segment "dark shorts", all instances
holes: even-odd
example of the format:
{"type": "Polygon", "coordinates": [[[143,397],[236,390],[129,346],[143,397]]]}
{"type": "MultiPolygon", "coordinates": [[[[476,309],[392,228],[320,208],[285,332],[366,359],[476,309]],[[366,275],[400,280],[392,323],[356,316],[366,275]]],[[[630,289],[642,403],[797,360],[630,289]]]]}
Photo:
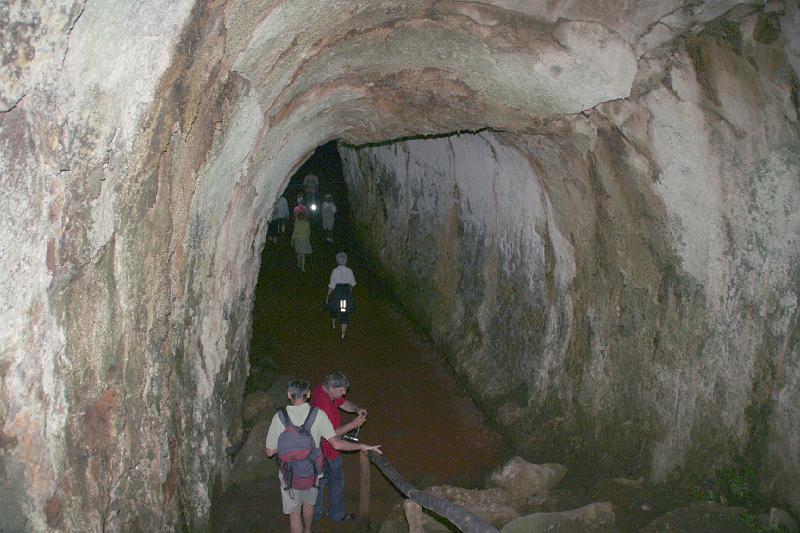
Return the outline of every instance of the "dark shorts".
{"type": "Polygon", "coordinates": [[[278,235],[279,229],[281,226],[285,226],[287,219],[283,218],[274,219],[269,222],[267,232],[267,236],[273,237],[278,235]]]}
{"type": "Polygon", "coordinates": [[[332,319],[340,318],[341,323],[345,324],[349,323],[349,314],[355,310],[355,300],[352,291],[352,287],[348,284],[339,284],[332,292],[328,300],[328,304],[330,311],[330,315],[332,319]]]}
{"type": "Polygon", "coordinates": [[[342,324],[349,324],[349,312],[340,312],[338,308],[335,308],[330,311],[330,315],[331,319],[339,318],[342,324]]]}

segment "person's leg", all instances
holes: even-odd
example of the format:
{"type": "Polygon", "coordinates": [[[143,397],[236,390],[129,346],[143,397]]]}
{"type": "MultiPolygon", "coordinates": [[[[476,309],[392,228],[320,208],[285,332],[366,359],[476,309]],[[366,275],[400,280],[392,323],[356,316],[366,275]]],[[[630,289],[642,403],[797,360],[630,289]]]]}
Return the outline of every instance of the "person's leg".
{"type": "Polygon", "coordinates": [[[315,512],[315,505],[307,502],[304,502],[302,506],[303,528],[303,533],[311,533],[311,529],[313,520],[313,516],[315,512]]]}
{"type": "Polygon", "coordinates": [[[341,521],[345,519],[347,515],[345,508],[344,497],[344,478],[342,457],[340,456],[333,460],[329,460],[330,478],[328,482],[329,497],[329,514],[331,519],[335,521],[341,521]]]}
{"type": "Polygon", "coordinates": [[[300,254],[300,270],[304,272],[305,270],[306,254],[302,253],[304,254],[300,254]]]}
{"type": "Polygon", "coordinates": [[[296,254],[297,258],[297,262],[298,268],[301,268],[302,264],[302,260],[303,254],[299,253],[296,254]]]}
{"type": "Polygon", "coordinates": [[[297,511],[293,512],[289,515],[290,525],[290,533],[302,533],[303,527],[302,522],[301,511],[299,508],[297,511]]]}
{"type": "Polygon", "coordinates": [[[344,312],[346,313],[342,313],[341,320],[341,335],[343,339],[346,335],[346,331],[349,323],[349,317],[348,313],[344,312]]]}
{"type": "Polygon", "coordinates": [[[301,503],[302,503],[298,493],[294,491],[285,491],[282,476],[278,476],[281,478],[280,482],[282,507],[283,513],[289,517],[290,527],[291,533],[302,533],[301,503]]]}
{"type": "Polygon", "coordinates": [[[325,512],[324,497],[326,485],[328,484],[328,470],[326,465],[323,476],[318,481],[318,491],[316,501],[313,510],[313,521],[317,521],[323,518],[325,512]]]}

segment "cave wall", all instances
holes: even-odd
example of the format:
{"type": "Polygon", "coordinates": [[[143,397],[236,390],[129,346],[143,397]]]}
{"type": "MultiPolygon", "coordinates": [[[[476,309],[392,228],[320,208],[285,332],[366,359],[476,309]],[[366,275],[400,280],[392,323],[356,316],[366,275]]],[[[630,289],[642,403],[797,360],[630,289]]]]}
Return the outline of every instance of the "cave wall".
{"type": "Polygon", "coordinates": [[[759,470],[762,489],[795,509],[800,505],[800,396],[798,297],[800,289],[800,216],[795,207],[800,199],[800,155],[794,81],[780,51],[756,40],[759,18],[746,17],[735,24],[728,20],[678,44],[657,70],[642,62],[631,97],[552,122],[536,133],[482,132],[364,146],[340,145],[351,201],[362,239],[411,312],[422,320],[480,402],[490,411],[517,448],[534,460],[568,461],[612,474],[643,475],[654,481],[695,479],[719,465],[745,459],[759,470]]]}
{"type": "MultiPolygon", "coordinates": [[[[596,290],[585,260],[595,245],[586,230],[613,201],[598,209],[583,185],[586,175],[640,181],[592,162],[598,145],[613,153],[632,143],[625,166],[670,165],[669,143],[649,138],[674,135],[672,112],[703,132],[709,125],[692,121],[738,105],[720,93],[712,106],[678,90],[720,88],[719,82],[661,83],[667,72],[691,77],[692,69],[670,61],[673,44],[723,17],[757,26],[762,44],[744,38],[746,50],[734,53],[756,61],[732,78],[753,80],[748,106],[725,118],[731,121],[749,109],[786,108],[786,117],[750,131],[751,116],[732,134],[741,148],[746,138],[763,139],[743,161],[767,161],[792,173],[792,157],[780,155],[775,139],[793,139],[797,95],[788,88],[787,61],[797,69],[797,5],[736,0],[648,2],[621,0],[601,3],[492,1],[483,3],[440,1],[244,0],[117,3],[63,0],[45,3],[6,2],[0,6],[0,180],[0,529],[83,531],[204,530],[212,497],[225,486],[230,461],[224,450],[240,438],[238,415],[246,373],[254,289],[270,205],[315,146],[339,137],[355,146],[413,135],[493,128],[510,132],[505,137],[487,133],[475,145],[495,147],[513,162],[515,180],[502,186],[507,201],[521,205],[513,187],[523,183],[543,211],[516,237],[529,263],[517,263],[514,249],[495,255],[506,279],[532,295],[520,312],[558,328],[569,322],[558,314],[571,308],[574,332],[528,333],[531,347],[547,338],[552,379],[566,379],[557,361],[571,362],[571,375],[581,375],[584,361],[599,361],[571,343],[590,341],[587,300],[596,290]],[[572,174],[577,192],[552,192],[572,174]],[[648,131],[648,109],[663,127],[648,131]],[[549,288],[546,298],[531,287],[549,288]]],[[[641,187],[656,223],[642,239],[656,244],[654,264],[676,265],[674,278],[688,281],[705,263],[674,259],[700,246],[689,238],[686,251],[674,235],[694,213],[680,202],[657,202],[678,192],[641,187]]],[[[505,351],[492,376],[502,381],[504,368],[517,368],[549,384],[537,361],[522,361],[501,318],[488,325],[489,308],[468,337],[477,348],[489,334],[505,351]]],[[[770,403],[771,428],[785,423],[784,442],[772,440],[771,468],[797,472],[782,445],[795,443],[797,399],[790,388],[773,389],[781,401],[770,403]]],[[[529,411],[525,398],[535,390],[552,399],[553,384],[538,389],[514,377],[515,397],[504,398],[500,381],[485,398],[490,407],[511,421],[529,411]]],[[[780,337],[796,325],[796,317],[776,321],[770,337],[786,348],[780,375],[796,384],[796,340],[780,337]]],[[[458,305],[459,291],[437,291],[444,311],[458,305]]],[[[659,457],[678,457],[687,440],[679,434],[659,457]]],[[[581,403],[570,396],[547,412],[565,412],[581,403]]],[[[674,169],[659,185],[678,188],[680,172],[674,169]]],[[[485,294],[501,303],[512,297],[501,287],[485,294]]],[[[596,267],[619,282],[621,268],[596,267]]],[[[764,171],[764,180],[784,187],[773,170],[764,171]]],[[[432,228],[427,235],[461,255],[432,228]]],[[[778,213],[753,208],[768,224],[778,213]]],[[[778,383],[764,362],[765,384],[778,383]]],[[[451,229],[462,212],[450,205],[451,229]]],[[[707,299],[685,289],[679,299],[707,299]]],[[[474,199],[484,217],[493,206],[474,199]]],[[[766,287],[776,288],[782,278],[770,275],[766,287]]],[[[688,376],[666,369],[664,379],[688,376]]],[[[595,321],[610,320],[598,306],[595,321]]],[[[466,304],[483,305],[476,292],[466,304]]],[[[483,227],[476,214],[469,231],[483,227]]],[[[702,309],[682,302],[675,308],[702,309]]]]}

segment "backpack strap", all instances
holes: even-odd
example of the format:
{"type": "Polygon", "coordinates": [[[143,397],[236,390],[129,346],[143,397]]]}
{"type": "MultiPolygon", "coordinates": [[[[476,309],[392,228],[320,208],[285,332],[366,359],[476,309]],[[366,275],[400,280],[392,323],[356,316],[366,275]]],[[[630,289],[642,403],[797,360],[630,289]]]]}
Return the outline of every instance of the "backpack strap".
{"type": "Polygon", "coordinates": [[[297,427],[292,422],[285,407],[283,407],[278,410],[278,415],[280,420],[284,426],[284,428],[291,426],[297,427]]]}
{"type": "Polygon", "coordinates": [[[313,425],[315,421],[319,408],[312,406],[305,420],[302,425],[302,427],[306,432],[310,433],[313,425]]]}
{"type": "Polygon", "coordinates": [[[300,429],[301,428],[310,433],[312,427],[315,421],[319,408],[315,407],[311,407],[304,422],[303,422],[301,426],[296,426],[291,420],[285,407],[283,407],[277,411],[280,420],[284,426],[286,428],[290,426],[300,429]]]}

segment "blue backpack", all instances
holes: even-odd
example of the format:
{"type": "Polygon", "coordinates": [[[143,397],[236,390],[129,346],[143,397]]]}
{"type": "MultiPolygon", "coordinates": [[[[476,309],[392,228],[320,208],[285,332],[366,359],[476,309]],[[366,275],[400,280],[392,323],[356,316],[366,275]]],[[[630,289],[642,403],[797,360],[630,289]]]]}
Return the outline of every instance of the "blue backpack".
{"type": "Polygon", "coordinates": [[[291,495],[291,489],[304,490],[316,487],[318,477],[323,471],[323,456],[319,448],[315,445],[311,430],[319,410],[316,406],[311,408],[306,418],[301,426],[294,425],[291,420],[285,408],[281,408],[277,413],[285,429],[278,438],[277,453],[280,468],[286,486],[283,490],[289,490],[291,495]]]}

